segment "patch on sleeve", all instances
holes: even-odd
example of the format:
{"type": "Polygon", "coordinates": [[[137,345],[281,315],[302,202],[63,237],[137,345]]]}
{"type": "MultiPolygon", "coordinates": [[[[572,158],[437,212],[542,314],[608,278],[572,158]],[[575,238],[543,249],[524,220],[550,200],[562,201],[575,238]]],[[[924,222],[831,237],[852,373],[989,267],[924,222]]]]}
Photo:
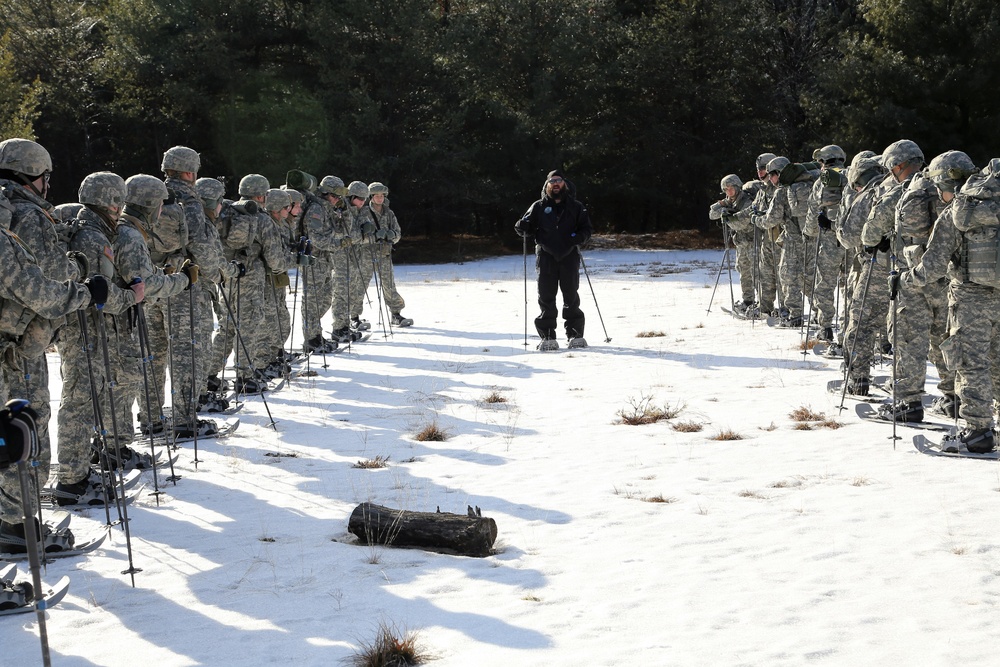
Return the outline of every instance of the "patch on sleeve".
{"type": "Polygon", "coordinates": [[[114,255],[113,251],[111,247],[106,245],[104,248],[104,255],[109,259],[114,262],[114,255]]]}

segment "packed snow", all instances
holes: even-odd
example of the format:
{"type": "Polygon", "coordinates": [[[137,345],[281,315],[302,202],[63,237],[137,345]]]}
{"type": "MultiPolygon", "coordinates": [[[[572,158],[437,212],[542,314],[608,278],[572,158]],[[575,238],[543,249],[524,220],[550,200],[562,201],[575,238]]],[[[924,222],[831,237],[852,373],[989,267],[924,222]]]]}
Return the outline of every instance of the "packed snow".
{"type": "MultiPolygon", "coordinates": [[[[327,665],[345,662],[384,625],[415,633],[433,665],[993,665],[1000,628],[993,620],[1000,598],[1000,470],[996,461],[934,457],[914,448],[915,434],[938,440],[941,434],[909,428],[860,421],[853,402],[828,393],[826,383],[840,377],[839,362],[801,351],[801,332],[733,319],[719,308],[730,304],[729,276],[724,272],[708,313],[722,251],[592,251],[585,256],[593,289],[580,277],[589,349],[535,352],[533,265],[528,257],[527,308],[521,255],[461,264],[396,267],[397,283],[415,325],[384,336],[373,283],[366,315],[375,331],[370,341],[309,363],[317,373],[265,396],[278,430],[274,431],[261,397],[249,398],[232,438],[200,441],[197,466],[189,444],[180,453],[177,486],[163,481],[159,507],[147,491],[129,507],[136,588],[130,585],[124,535],[118,528],[95,553],[50,563],[45,581],[71,576],[70,594],[47,617],[54,665],[327,665]],[[499,531],[493,554],[483,559],[359,543],[346,529],[351,511],[365,501],[407,510],[465,514],[470,505],[496,521],[499,531]],[[655,407],[675,416],[647,425],[623,425],[620,417],[655,407]],[[450,436],[443,442],[420,442],[414,436],[433,423],[450,436]],[[789,415],[802,407],[824,416],[800,423],[789,415]],[[354,467],[379,456],[389,461],[382,470],[354,467]]],[[[1,618],[3,666],[41,663],[35,614],[1,618]]],[[[79,537],[102,530],[104,510],[75,512],[72,527],[79,537]]],[[[53,400],[58,405],[58,372],[53,369],[53,400]]],[[[930,367],[928,391],[937,383],[930,367]]]]}

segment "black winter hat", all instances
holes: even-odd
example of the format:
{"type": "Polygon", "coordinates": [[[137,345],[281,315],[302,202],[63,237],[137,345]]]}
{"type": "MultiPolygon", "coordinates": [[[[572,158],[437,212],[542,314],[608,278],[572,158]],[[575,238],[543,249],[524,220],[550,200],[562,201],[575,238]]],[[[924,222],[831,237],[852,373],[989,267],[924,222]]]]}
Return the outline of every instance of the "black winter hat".
{"type": "Polygon", "coordinates": [[[556,177],[562,178],[565,180],[563,173],[559,168],[554,170],[550,171],[548,175],[546,180],[556,177]]]}

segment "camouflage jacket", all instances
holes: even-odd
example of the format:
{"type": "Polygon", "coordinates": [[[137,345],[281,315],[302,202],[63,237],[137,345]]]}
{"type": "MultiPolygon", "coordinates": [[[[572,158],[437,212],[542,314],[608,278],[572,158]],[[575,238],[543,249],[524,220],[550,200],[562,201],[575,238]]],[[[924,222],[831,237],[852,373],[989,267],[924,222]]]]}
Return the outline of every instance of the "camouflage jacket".
{"type": "MultiPolygon", "coordinates": [[[[892,240],[895,236],[896,212],[896,205],[909,182],[898,183],[892,174],[888,174],[877,187],[874,201],[867,221],[862,231],[861,240],[862,245],[870,247],[878,245],[884,236],[892,240]]],[[[896,248],[894,243],[894,251],[898,252],[900,248],[896,248]]]]}
{"type": "Polygon", "coordinates": [[[214,224],[206,217],[201,200],[197,195],[192,184],[175,177],[168,177],[164,182],[174,199],[183,209],[188,235],[187,244],[180,254],[199,266],[201,276],[212,282],[220,282],[236,276],[237,270],[229,264],[225,255],[219,233],[214,224]]]}
{"type": "Polygon", "coordinates": [[[294,266],[295,258],[289,250],[286,241],[287,235],[281,224],[266,213],[259,213],[260,220],[258,228],[261,251],[261,257],[269,273],[278,273],[286,271],[294,266]]]}
{"type": "Polygon", "coordinates": [[[118,236],[117,231],[113,228],[100,216],[88,208],[84,208],[77,219],[67,224],[70,228],[71,235],[68,249],[80,252],[86,257],[91,273],[103,275],[109,281],[109,296],[104,308],[105,313],[120,314],[135,304],[135,296],[131,289],[122,286],[127,285],[127,279],[119,276],[115,264],[114,244],[118,236]]]}
{"type": "Polygon", "coordinates": [[[825,213],[828,218],[836,223],[840,214],[840,209],[843,199],[843,190],[848,189],[846,177],[840,169],[824,169],[819,177],[813,183],[808,202],[808,211],[804,225],[804,232],[809,236],[815,236],[820,230],[818,220],[820,214],[825,213]]]}
{"type": "Polygon", "coordinates": [[[76,280],[81,278],[80,268],[76,262],[68,258],[66,254],[68,238],[60,238],[60,231],[67,229],[64,225],[56,223],[51,212],[53,208],[50,203],[21,186],[10,181],[0,180],[0,187],[8,198],[13,208],[10,228],[30,251],[33,257],[46,276],[56,281],[76,280]]]}
{"type": "Polygon", "coordinates": [[[302,206],[303,210],[298,222],[298,232],[300,237],[305,236],[310,240],[314,255],[330,252],[340,247],[340,240],[338,236],[334,217],[334,209],[329,203],[309,192],[305,192],[302,206]]]}
{"type": "Polygon", "coordinates": [[[965,276],[961,264],[962,234],[953,222],[952,205],[947,205],[940,213],[933,225],[924,251],[918,263],[910,269],[902,272],[900,282],[919,288],[936,282],[947,275],[954,282],[963,283],[965,276]]]}
{"type": "Polygon", "coordinates": [[[862,247],[862,232],[868,220],[872,205],[874,201],[879,182],[876,178],[860,191],[853,195],[840,218],[840,223],[837,233],[840,244],[846,248],[851,248],[860,254],[862,247]]]}
{"type": "Polygon", "coordinates": [[[360,209],[355,223],[362,235],[362,243],[372,244],[384,241],[395,245],[401,238],[401,229],[394,213],[387,205],[383,205],[381,212],[376,212],[369,203],[360,209]],[[374,234],[364,234],[363,227],[366,222],[372,222],[376,231],[383,229],[387,231],[386,239],[377,239],[374,234]]]}
{"type": "Polygon", "coordinates": [[[119,222],[114,246],[115,264],[122,286],[127,285],[127,281],[139,276],[145,284],[145,301],[168,298],[183,291],[190,284],[184,273],[164,274],[162,269],[153,265],[141,222],[132,216],[123,215],[119,222]]]}

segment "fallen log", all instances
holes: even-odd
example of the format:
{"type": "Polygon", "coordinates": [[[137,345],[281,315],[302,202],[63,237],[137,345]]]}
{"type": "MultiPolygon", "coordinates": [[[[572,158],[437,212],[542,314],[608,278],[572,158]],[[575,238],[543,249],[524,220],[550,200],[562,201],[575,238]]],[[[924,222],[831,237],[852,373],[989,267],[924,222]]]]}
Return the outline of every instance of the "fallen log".
{"type": "Polygon", "coordinates": [[[349,520],[348,531],[358,537],[362,544],[375,544],[402,547],[418,547],[423,549],[476,557],[483,557],[490,554],[497,535],[497,526],[493,519],[481,516],[479,512],[470,507],[467,515],[437,512],[417,512],[394,509],[370,503],[362,503],[355,508],[349,520]]]}

